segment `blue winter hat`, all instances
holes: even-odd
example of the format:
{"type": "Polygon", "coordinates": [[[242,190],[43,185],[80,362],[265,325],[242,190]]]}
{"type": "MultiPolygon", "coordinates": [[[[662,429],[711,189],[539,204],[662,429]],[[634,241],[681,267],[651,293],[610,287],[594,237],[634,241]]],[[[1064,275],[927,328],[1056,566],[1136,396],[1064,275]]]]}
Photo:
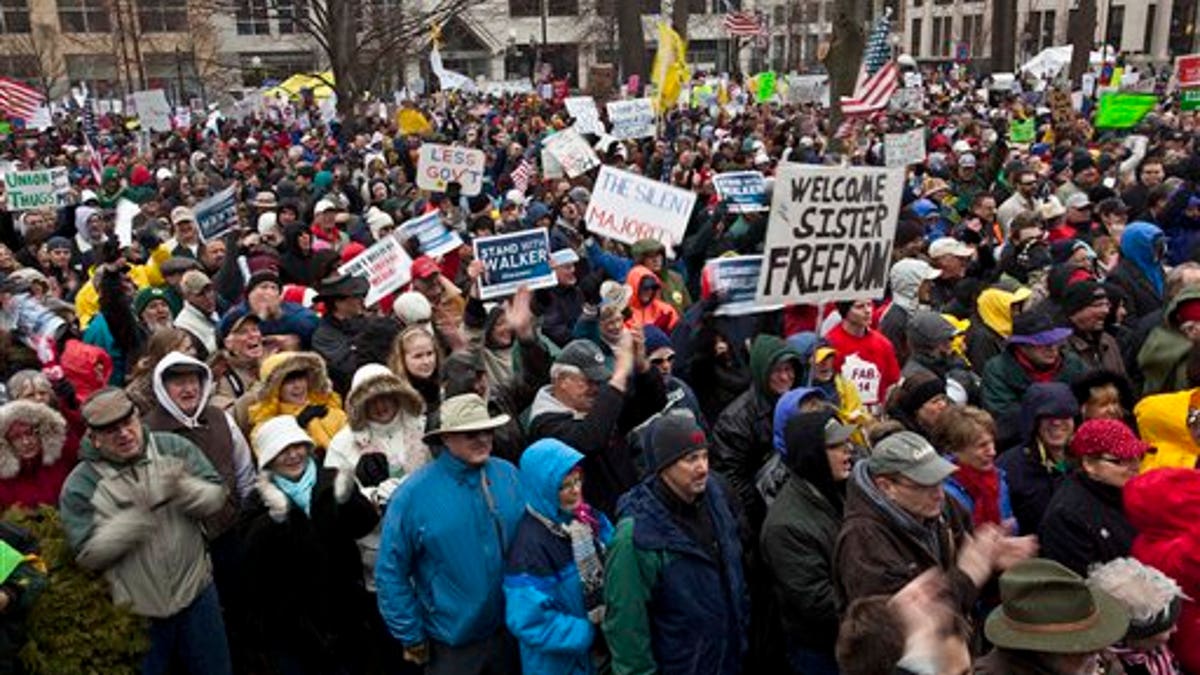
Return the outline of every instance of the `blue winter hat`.
{"type": "Polygon", "coordinates": [[[664,347],[669,348],[673,346],[670,338],[666,333],[656,326],[652,325],[645,325],[643,329],[645,340],[645,350],[648,355],[659,349],[664,347]]]}
{"type": "Polygon", "coordinates": [[[932,200],[926,199],[919,199],[913,203],[911,207],[913,212],[920,218],[925,218],[929,216],[938,214],[938,207],[932,200]]]}

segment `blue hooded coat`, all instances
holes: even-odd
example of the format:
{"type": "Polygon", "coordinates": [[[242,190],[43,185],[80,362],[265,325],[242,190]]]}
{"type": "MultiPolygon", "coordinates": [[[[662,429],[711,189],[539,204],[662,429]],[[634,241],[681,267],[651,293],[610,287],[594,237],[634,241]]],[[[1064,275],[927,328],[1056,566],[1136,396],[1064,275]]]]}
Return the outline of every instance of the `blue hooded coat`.
{"type": "Polygon", "coordinates": [[[1164,274],[1158,251],[1159,244],[1164,238],[1164,232],[1156,225],[1141,220],[1130,224],[1123,233],[1120,244],[1120,262],[1108,280],[1121,288],[1130,300],[1128,309],[1132,318],[1141,318],[1161,307],[1164,287],[1164,274]]]}
{"type": "MultiPolygon", "coordinates": [[[[509,552],[504,581],[507,627],[519,642],[523,672],[529,673],[588,674],[594,672],[589,652],[599,629],[589,621],[585,607],[584,590],[573,554],[571,540],[552,531],[531,513],[526,512],[519,524],[513,545],[509,552]]],[[[558,524],[566,525],[575,517],[559,508],[559,487],[564,479],[583,459],[583,455],[559,440],[543,439],[529,446],[521,456],[520,475],[529,508],[558,524]]],[[[600,512],[594,511],[600,520],[595,545],[601,553],[612,537],[612,525],[600,512]]]]}

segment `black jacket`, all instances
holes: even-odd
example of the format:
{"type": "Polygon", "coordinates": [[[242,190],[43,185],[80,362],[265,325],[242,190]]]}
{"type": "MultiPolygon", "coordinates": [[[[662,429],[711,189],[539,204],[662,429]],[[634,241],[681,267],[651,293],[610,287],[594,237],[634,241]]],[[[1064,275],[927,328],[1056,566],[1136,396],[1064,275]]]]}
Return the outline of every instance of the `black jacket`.
{"type": "Polygon", "coordinates": [[[327,307],[327,313],[320,320],[312,337],[311,348],[325,359],[328,373],[336,391],[344,398],[348,392],[355,372],[360,364],[356,358],[355,337],[360,331],[365,321],[359,318],[344,320],[334,318],[327,307]]]}
{"type": "Polygon", "coordinates": [[[1121,489],[1095,481],[1078,470],[1067,478],[1051,500],[1041,524],[1039,535],[1041,556],[1061,563],[1082,575],[1086,575],[1090,564],[1106,562],[1129,554],[1136,531],[1124,514],[1121,489]]]}
{"type": "Polygon", "coordinates": [[[1132,323],[1145,316],[1161,308],[1163,299],[1133,262],[1122,257],[1113,273],[1108,277],[1107,282],[1120,288],[1125,294],[1129,301],[1127,307],[1129,317],[1127,322],[1132,323]]]}
{"type": "Polygon", "coordinates": [[[583,313],[584,295],[577,285],[568,287],[560,286],[538,290],[535,295],[536,306],[541,317],[541,330],[544,335],[561,348],[573,339],[573,330],[576,322],[583,313]]]}

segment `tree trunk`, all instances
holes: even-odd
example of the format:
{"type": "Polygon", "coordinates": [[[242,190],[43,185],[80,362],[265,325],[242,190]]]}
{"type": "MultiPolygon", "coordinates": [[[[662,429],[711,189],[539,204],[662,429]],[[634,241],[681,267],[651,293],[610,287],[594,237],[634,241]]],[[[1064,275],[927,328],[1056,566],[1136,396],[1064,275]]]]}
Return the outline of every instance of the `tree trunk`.
{"type": "Polygon", "coordinates": [[[672,26],[682,39],[686,42],[688,38],[687,30],[689,13],[688,0],[674,0],[672,11],[672,26]]]}
{"type": "Polygon", "coordinates": [[[830,47],[823,61],[829,73],[830,103],[830,131],[831,135],[840,125],[843,117],[839,101],[841,96],[848,96],[852,94],[858,75],[865,46],[865,35],[862,27],[866,18],[865,3],[861,0],[844,0],[836,5],[836,13],[833,23],[830,47]]]}
{"type": "Polygon", "coordinates": [[[644,84],[647,73],[645,39],[643,33],[640,13],[642,2],[616,2],[622,81],[626,80],[632,75],[637,74],[644,84]]]}
{"type": "Polygon", "coordinates": [[[356,72],[357,54],[357,40],[355,20],[355,11],[359,2],[355,1],[330,3],[329,14],[330,68],[334,78],[334,89],[337,95],[337,112],[342,121],[343,134],[352,134],[356,126],[356,104],[360,96],[361,86],[356,72]]]}
{"type": "Polygon", "coordinates": [[[1073,87],[1080,87],[1082,75],[1087,72],[1089,65],[1090,52],[1095,43],[1095,35],[1097,24],[1097,9],[1096,0],[1079,0],[1079,7],[1068,27],[1068,43],[1074,45],[1069,71],[1070,81],[1073,87]]]}
{"type": "Polygon", "coordinates": [[[1016,19],[1017,13],[1015,0],[993,0],[992,38],[991,43],[992,47],[991,68],[993,73],[1002,72],[1013,72],[1016,67],[1016,19]]]}

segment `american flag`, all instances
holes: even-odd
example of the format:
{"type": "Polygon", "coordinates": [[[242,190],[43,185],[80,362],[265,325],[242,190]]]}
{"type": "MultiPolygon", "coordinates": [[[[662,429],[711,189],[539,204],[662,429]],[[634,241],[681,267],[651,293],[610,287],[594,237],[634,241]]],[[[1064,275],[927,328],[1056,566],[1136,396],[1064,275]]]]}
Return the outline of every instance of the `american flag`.
{"type": "Polygon", "coordinates": [[[38,107],[45,105],[45,96],[36,89],[22,82],[5,77],[0,76],[0,113],[13,118],[18,118],[27,120],[32,118],[38,107]]]}
{"type": "Polygon", "coordinates": [[[89,136],[85,132],[84,137],[84,143],[89,156],[89,166],[94,182],[98,187],[102,182],[102,173],[103,169],[100,154],[95,149],[89,136]]]}
{"type": "Polygon", "coordinates": [[[848,116],[865,114],[879,110],[887,106],[889,98],[898,87],[899,70],[891,59],[891,48],[888,42],[890,26],[890,7],[877,20],[868,39],[856,85],[852,97],[841,97],[841,105],[843,114],[848,116]]]}
{"type": "Polygon", "coordinates": [[[767,30],[759,16],[752,12],[742,11],[726,12],[723,21],[723,29],[732,36],[745,37],[753,37],[767,35],[767,30]]]}
{"type": "Polygon", "coordinates": [[[88,152],[89,167],[95,182],[97,186],[101,184],[103,165],[101,155],[96,149],[93,141],[97,133],[96,119],[92,100],[88,97],[85,89],[83,100],[81,104],[81,124],[85,147],[88,152]]]}
{"type": "Polygon", "coordinates": [[[521,160],[517,167],[511,173],[514,189],[518,190],[523,194],[528,190],[529,182],[535,168],[530,158],[526,154],[521,160]]]}

